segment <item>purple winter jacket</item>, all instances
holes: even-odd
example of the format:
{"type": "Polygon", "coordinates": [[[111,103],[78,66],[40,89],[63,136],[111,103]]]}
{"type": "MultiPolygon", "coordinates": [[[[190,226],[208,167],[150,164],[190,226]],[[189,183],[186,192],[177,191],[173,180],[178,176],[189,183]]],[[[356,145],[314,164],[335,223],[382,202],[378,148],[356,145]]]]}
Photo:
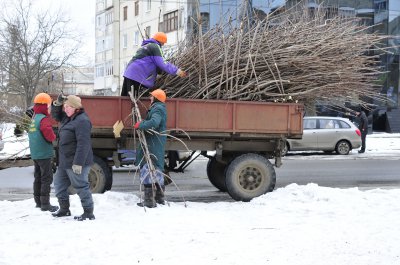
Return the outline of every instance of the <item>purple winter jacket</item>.
{"type": "Polygon", "coordinates": [[[176,75],[178,68],[174,65],[170,63],[164,61],[160,45],[157,41],[151,38],[143,41],[141,47],[137,51],[128,64],[126,68],[123,77],[136,81],[149,88],[153,87],[156,79],[157,73],[157,69],[160,69],[172,75],[176,75]]]}

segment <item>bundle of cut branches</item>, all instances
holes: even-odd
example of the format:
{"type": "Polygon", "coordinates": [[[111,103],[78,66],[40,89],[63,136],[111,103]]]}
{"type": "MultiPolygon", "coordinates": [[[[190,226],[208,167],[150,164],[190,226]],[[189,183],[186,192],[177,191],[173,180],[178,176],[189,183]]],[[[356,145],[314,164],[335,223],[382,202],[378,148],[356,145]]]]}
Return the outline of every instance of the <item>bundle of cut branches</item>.
{"type": "Polygon", "coordinates": [[[379,67],[379,53],[382,54],[382,44],[388,37],[372,32],[372,28],[364,25],[356,18],[349,18],[338,16],[327,19],[325,12],[314,12],[289,10],[281,14],[268,16],[263,20],[249,26],[244,23],[240,28],[231,28],[229,24],[217,27],[202,35],[200,34],[191,44],[182,44],[171,57],[170,61],[188,72],[188,78],[183,79],[166,75],[159,79],[157,86],[166,89],[169,97],[257,101],[293,100],[307,104],[322,100],[335,105],[350,102],[354,104],[363,104],[367,98],[380,98],[379,91],[376,80],[381,71],[379,67]]]}

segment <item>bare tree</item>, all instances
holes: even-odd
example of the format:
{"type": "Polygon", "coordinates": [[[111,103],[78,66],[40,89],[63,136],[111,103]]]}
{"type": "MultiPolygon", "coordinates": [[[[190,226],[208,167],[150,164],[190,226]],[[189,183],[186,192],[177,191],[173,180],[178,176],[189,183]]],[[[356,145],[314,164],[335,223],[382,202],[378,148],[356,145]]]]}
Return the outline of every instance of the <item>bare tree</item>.
{"type": "Polygon", "coordinates": [[[8,81],[0,84],[2,91],[23,96],[25,100],[25,107],[30,105],[35,94],[47,89],[44,87],[37,86],[49,77],[52,72],[67,64],[69,60],[78,54],[78,49],[81,43],[78,34],[69,29],[70,21],[64,17],[61,9],[51,13],[49,9],[34,13],[33,11],[32,0],[17,0],[11,11],[7,9],[7,14],[3,14],[0,20],[0,71],[5,72],[8,76],[8,81]]]}

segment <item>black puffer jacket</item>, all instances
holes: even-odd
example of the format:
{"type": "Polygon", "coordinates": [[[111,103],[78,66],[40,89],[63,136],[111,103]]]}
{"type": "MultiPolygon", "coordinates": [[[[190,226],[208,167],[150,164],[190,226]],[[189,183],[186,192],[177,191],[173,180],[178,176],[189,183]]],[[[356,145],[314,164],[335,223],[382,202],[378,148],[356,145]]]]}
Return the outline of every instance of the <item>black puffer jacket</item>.
{"type": "Polygon", "coordinates": [[[359,117],[360,121],[359,124],[359,128],[361,132],[367,132],[368,130],[368,119],[364,111],[361,111],[359,117]]]}
{"type": "Polygon", "coordinates": [[[77,165],[86,166],[93,164],[93,155],[91,143],[91,131],[92,125],[89,118],[83,109],[76,113],[71,117],[68,117],[62,110],[62,106],[56,106],[52,105],[52,116],[55,120],[60,122],[58,132],[58,157],[59,167],[64,169],[71,168],[73,164],[77,165]]]}

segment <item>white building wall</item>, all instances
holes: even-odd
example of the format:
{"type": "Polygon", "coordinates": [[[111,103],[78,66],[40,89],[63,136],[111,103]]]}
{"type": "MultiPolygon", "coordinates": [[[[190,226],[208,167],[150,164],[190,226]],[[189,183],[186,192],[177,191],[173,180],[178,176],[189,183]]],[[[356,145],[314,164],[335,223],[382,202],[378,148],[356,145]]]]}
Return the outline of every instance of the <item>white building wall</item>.
{"type": "Polygon", "coordinates": [[[94,93],[100,95],[118,95],[119,71],[119,44],[120,46],[119,38],[115,38],[119,33],[119,0],[96,0],[96,30],[95,34],[96,42],[95,71],[95,76],[94,93]]]}

